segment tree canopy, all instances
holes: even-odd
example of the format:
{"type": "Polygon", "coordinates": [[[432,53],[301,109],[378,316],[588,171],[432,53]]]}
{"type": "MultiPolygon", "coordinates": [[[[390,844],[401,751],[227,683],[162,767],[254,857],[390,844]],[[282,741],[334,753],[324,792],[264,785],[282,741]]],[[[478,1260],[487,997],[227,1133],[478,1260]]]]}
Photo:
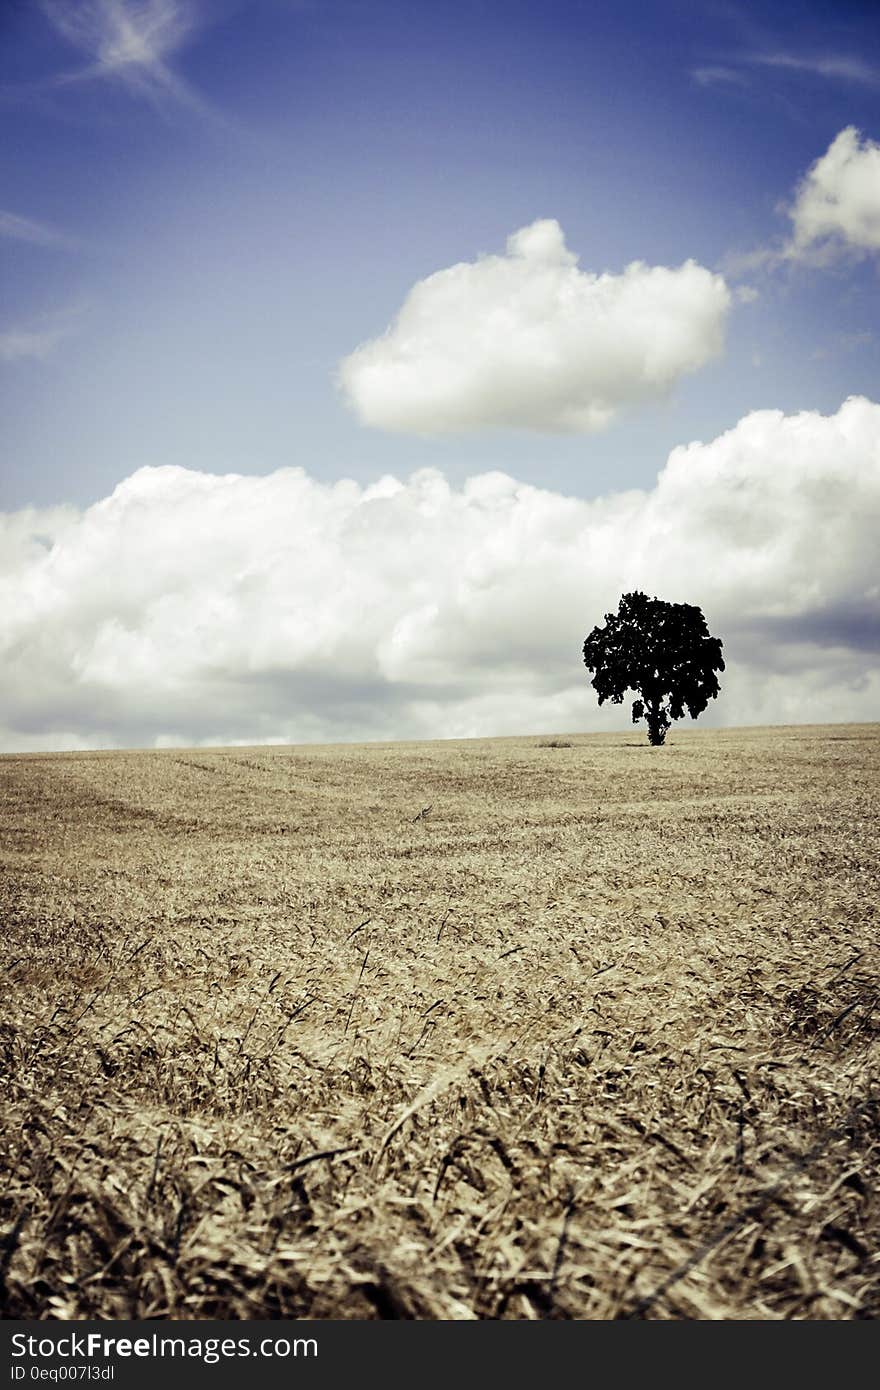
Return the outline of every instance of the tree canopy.
{"type": "Polygon", "coordinates": [[[645,717],[651,745],[662,745],[672,722],[683,717],[685,710],[695,719],[706,709],[710,698],[716,698],[720,689],[716,673],[724,670],[721,640],[710,635],[702,610],[695,605],[670,603],[637,591],[622,595],[616,614],[606,613],[604,626],[595,626],[584,642],[583,657],[601,706],[606,700],[620,704],[629,689],[638,696],[631,711],[634,724],[645,717]]]}

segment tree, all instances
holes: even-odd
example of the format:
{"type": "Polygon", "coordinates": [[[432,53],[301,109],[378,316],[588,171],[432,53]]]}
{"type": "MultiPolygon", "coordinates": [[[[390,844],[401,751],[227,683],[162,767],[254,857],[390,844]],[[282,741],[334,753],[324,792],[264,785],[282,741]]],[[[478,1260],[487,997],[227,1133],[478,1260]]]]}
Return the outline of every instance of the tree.
{"type": "Polygon", "coordinates": [[[645,717],[651,745],[662,745],[672,721],[682,718],[686,709],[696,719],[720,692],[716,672],[724,671],[721,640],[710,636],[702,610],[694,605],[669,603],[637,591],[622,595],[616,614],[606,614],[604,627],[596,626],[583,643],[583,657],[601,706],[606,700],[621,704],[627,689],[637,694],[632,711],[633,724],[645,717]]]}

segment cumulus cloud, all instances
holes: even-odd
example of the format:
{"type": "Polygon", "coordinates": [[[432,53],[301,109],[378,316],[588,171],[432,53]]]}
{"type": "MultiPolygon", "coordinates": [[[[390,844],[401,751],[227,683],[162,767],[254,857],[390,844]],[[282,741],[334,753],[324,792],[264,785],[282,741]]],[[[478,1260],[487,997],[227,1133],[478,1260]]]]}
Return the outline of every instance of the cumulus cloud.
{"type": "Polygon", "coordinates": [[[682,375],[697,370],[721,351],[730,295],[722,277],[689,260],[676,269],[633,262],[618,275],[581,271],[557,221],[545,218],[519,230],[508,239],[506,253],[454,265],[415,284],[386,334],[359,347],[339,364],[339,383],[363,423],[399,433],[436,434],[498,427],[553,432],[590,432],[604,429],[623,407],[664,395],[682,375]]]}
{"type": "Polygon", "coordinates": [[[350,481],[324,485],[297,468],[265,476],[211,475],[170,467],[139,470],[89,510],[30,511],[3,517],[0,531],[0,742],[5,748],[438,737],[621,727],[626,710],[598,708],[579,654],[584,635],[626,590],[639,587],[670,600],[701,604],[712,631],[723,638],[728,667],[720,700],[703,716],[702,724],[875,719],[880,691],[880,591],[875,564],[880,502],[880,405],[853,397],[834,416],[757,411],[711,442],[674,449],[654,488],[587,501],[528,486],[498,471],[475,477],[456,489],[434,470],[362,487],[350,481]]]}
{"type": "Polygon", "coordinates": [[[790,213],[794,231],[786,254],[795,258],[827,258],[845,249],[861,252],[880,252],[880,144],[864,137],[851,125],[840,132],[823,155],[813,164],[799,186],[790,213]]]}

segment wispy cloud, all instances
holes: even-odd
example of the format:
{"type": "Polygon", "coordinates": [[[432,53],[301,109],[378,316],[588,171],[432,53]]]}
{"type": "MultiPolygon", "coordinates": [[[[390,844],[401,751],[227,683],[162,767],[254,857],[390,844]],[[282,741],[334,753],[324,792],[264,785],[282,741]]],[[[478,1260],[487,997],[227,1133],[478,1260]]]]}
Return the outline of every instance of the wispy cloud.
{"type": "Polygon", "coordinates": [[[818,361],[828,361],[872,345],[876,342],[875,334],[870,330],[837,334],[832,341],[825,345],[817,347],[810,355],[811,360],[818,361]]]}
{"type": "Polygon", "coordinates": [[[700,87],[752,87],[757,76],[756,70],[767,69],[866,87],[880,87],[880,69],[856,55],[842,53],[830,54],[803,53],[779,48],[757,48],[719,55],[710,62],[690,69],[690,76],[700,87]]]}
{"type": "Polygon", "coordinates": [[[77,0],[42,0],[42,9],[59,35],[88,58],[85,66],[53,75],[41,85],[55,89],[98,81],[112,81],[120,84],[132,95],[149,101],[161,111],[175,104],[216,119],[216,111],[171,67],[171,59],[191,40],[197,29],[196,12],[183,0],[77,0]]]}
{"type": "Polygon", "coordinates": [[[869,86],[880,86],[880,70],[865,62],[860,58],[849,55],[806,55],[783,51],[752,53],[742,60],[749,65],[788,70],[829,79],[869,86]]]}
{"type": "Polygon", "coordinates": [[[749,80],[745,74],[738,70],[725,65],[706,65],[697,67],[691,70],[691,76],[699,86],[708,87],[722,85],[741,87],[749,85],[749,80]]]}
{"type": "Polygon", "coordinates": [[[62,342],[77,331],[85,311],[85,305],[77,304],[55,312],[43,314],[21,323],[4,326],[0,325],[0,362],[11,363],[28,359],[46,360],[62,342]]]}
{"type": "Polygon", "coordinates": [[[70,248],[75,245],[74,241],[65,234],[50,226],[18,215],[0,208],[0,237],[20,241],[38,246],[51,247],[70,248]]]}

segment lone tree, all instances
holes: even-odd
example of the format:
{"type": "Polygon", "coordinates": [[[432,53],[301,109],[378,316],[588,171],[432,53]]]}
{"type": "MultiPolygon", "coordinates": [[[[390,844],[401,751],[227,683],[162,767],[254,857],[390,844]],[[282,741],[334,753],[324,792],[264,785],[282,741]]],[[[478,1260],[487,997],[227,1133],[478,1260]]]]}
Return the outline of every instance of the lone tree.
{"type": "Polygon", "coordinates": [[[710,635],[701,608],[692,605],[670,603],[637,591],[622,595],[616,614],[606,614],[604,627],[596,626],[584,642],[583,657],[601,706],[606,700],[621,704],[628,689],[639,695],[632,707],[633,724],[645,717],[651,745],[662,745],[672,721],[682,718],[686,708],[693,719],[706,709],[709,699],[718,696],[719,688],[716,672],[724,671],[721,640],[710,635]]]}

